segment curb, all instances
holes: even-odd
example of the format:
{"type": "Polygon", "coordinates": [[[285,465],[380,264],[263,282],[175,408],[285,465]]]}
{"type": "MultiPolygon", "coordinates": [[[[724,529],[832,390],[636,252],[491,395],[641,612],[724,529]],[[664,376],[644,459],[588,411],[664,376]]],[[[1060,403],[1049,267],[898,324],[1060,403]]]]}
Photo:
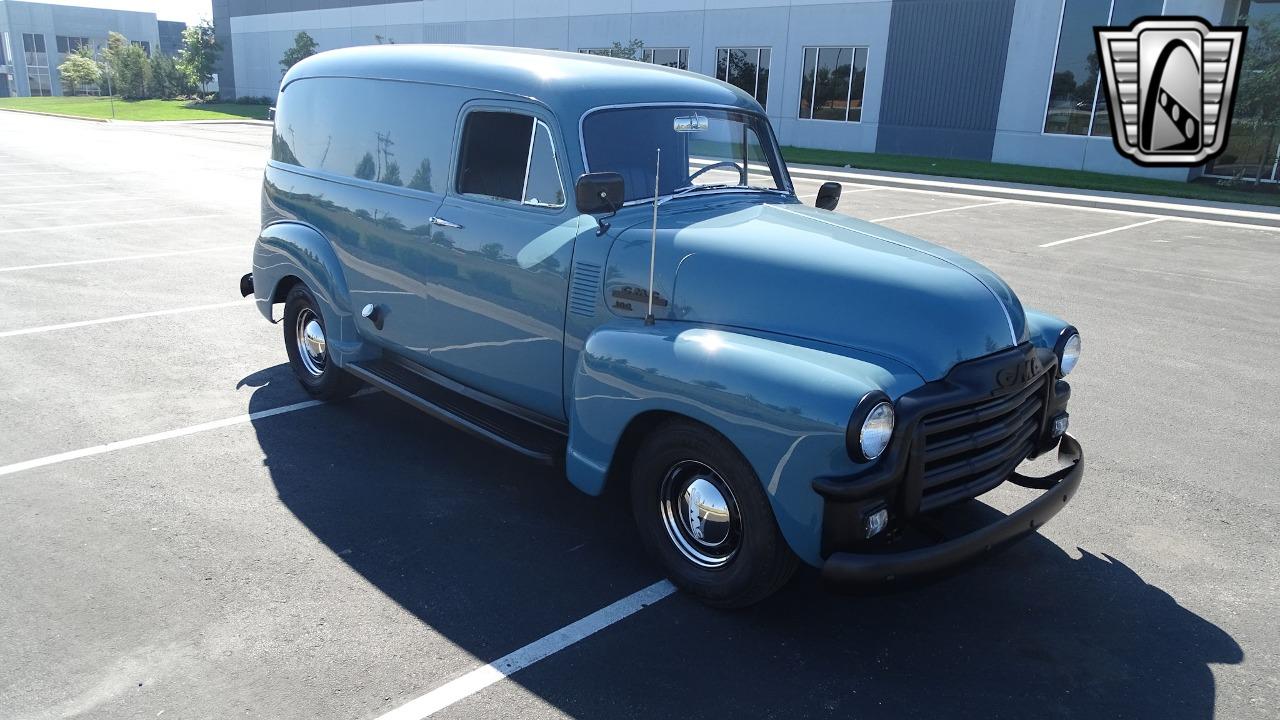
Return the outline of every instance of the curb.
{"type": "Polygon", "coordinates": [[[114,121],[107,118],[97,118],[46,112],[12,108],[0,108],[0,112],[8,112],[50,117],[54,117],[100,123],[110,123],[114,121]]]}
{"type": "Polygon", "coordinates": [[[252,118],[244,118],[240,119],[205,119],[183,120],[147,121],[135,121],[142,124],[153,125],[163,124],[198,125],[240,125],[263,126],[273,126],[274,122],[267,120],[260,120],[252,118]]]}
{"type": "Polygon", "coordinates": [[[144,121],[89,117],[13,108],[0,108],[0,112],[8,112],[102,123],[112,123],[150,125],[168,125],[177,124],[181,125],[196,124],[226,124],[264,126],[274,126],[271,121],[250,118],[236,119],[212,119],[144,121]]]}
{"type": "Polygon", "coordinates": [[[959,194],[1127,212],[1150,216],[1154,215],[1248,224],[1270,228],[1280,229],[1280,210],[1266,211],[1255,209],[1266,206],[1243,206],[1221,203],[1180,202],[1156,196],[1127,196],[1119,194],[1090,194],[1066,192],[1050,186],[1022,186],[1007,184],[990,184],[947,178],[930,179],[923,177],[860,172],[855,169],[826,169],[816,166],[789,166],[791,176],[820,180],[841,180],[890,188],[959,194]]]}

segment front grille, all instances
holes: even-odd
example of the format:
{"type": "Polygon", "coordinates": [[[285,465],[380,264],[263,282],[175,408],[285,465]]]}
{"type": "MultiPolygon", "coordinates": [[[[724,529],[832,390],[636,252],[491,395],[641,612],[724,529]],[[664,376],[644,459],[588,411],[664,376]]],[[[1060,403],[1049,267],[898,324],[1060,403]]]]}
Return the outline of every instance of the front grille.
{"type": "Polygon", "coordinates": [[[923,448],[923,493],[920,510],[925,511],[964,499],[974,497],[1000,484],[1033,450],[1044,419],[1046,388],[1050,373],[1044,372],[1021,389],[999,397],[926,415],[921,421],[923,448]]]}

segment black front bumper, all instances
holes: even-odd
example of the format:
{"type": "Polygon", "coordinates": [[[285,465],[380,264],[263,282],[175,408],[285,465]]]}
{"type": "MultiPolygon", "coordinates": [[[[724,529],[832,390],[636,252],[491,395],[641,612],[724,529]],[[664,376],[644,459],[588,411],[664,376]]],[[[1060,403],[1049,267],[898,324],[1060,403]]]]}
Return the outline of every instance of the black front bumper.
{"type": "Polygon", "coordinates": [[[923,579],[938,574],[981,556],[1004,544],[1034,532],[1060,511],[1077,491],[1083,477],[1083,456],[1079,443],[1069,435],[1064,435],[1059,444],[1059,459],[1072,464],[1043,478],[1030,478],[1014,473],[1008,480],[1022,486],[1046,490],[1041,496],[1013,513],[974,532],[924,548],[879,554],[867,554],[852,552],[836,552],[828,556],[822,568],[823,579],[840,586],[872,586],[923,579]]]}

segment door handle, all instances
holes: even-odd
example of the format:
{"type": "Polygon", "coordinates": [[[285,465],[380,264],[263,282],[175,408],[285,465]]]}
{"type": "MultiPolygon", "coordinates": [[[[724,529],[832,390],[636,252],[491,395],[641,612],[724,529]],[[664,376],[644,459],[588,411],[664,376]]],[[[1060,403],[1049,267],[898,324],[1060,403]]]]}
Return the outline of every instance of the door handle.
{"type": "Polygon", "coordinates": [[[454,223],[439,217],[433,216],[429,220],[429,224],[455,229],[463,229],[462,225],[454,223]]]}

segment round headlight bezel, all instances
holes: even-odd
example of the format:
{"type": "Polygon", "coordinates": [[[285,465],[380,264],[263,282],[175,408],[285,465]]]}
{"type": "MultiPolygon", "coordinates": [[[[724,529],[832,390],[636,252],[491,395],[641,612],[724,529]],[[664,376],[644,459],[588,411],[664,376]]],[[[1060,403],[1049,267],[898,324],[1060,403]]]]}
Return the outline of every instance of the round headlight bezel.
{"type": "Polygon", "coordinates": [[[1058,359],[1059,369],[1059,376],[1064,377],[1072,372],[1078,364],[1082,349],[1082,342],[1079,332],[1073,327],[1068,326],[1061,334],[1055,348],[1055,353],[1058,359]]]}
{"type": "Polygon", "coordinates": [[[891,444],[896,421],[896,409],[886,394],[881,391],[874,391],[864,396],[859,402],[850,420],[846,433],[847,450],[851,458],[860,462],[872,462],[881,457],[891,444]],[[887,428],[885,425],[887,412],[887,428]],[[875,435],[868,435],[869,431],[875,435]]]}

